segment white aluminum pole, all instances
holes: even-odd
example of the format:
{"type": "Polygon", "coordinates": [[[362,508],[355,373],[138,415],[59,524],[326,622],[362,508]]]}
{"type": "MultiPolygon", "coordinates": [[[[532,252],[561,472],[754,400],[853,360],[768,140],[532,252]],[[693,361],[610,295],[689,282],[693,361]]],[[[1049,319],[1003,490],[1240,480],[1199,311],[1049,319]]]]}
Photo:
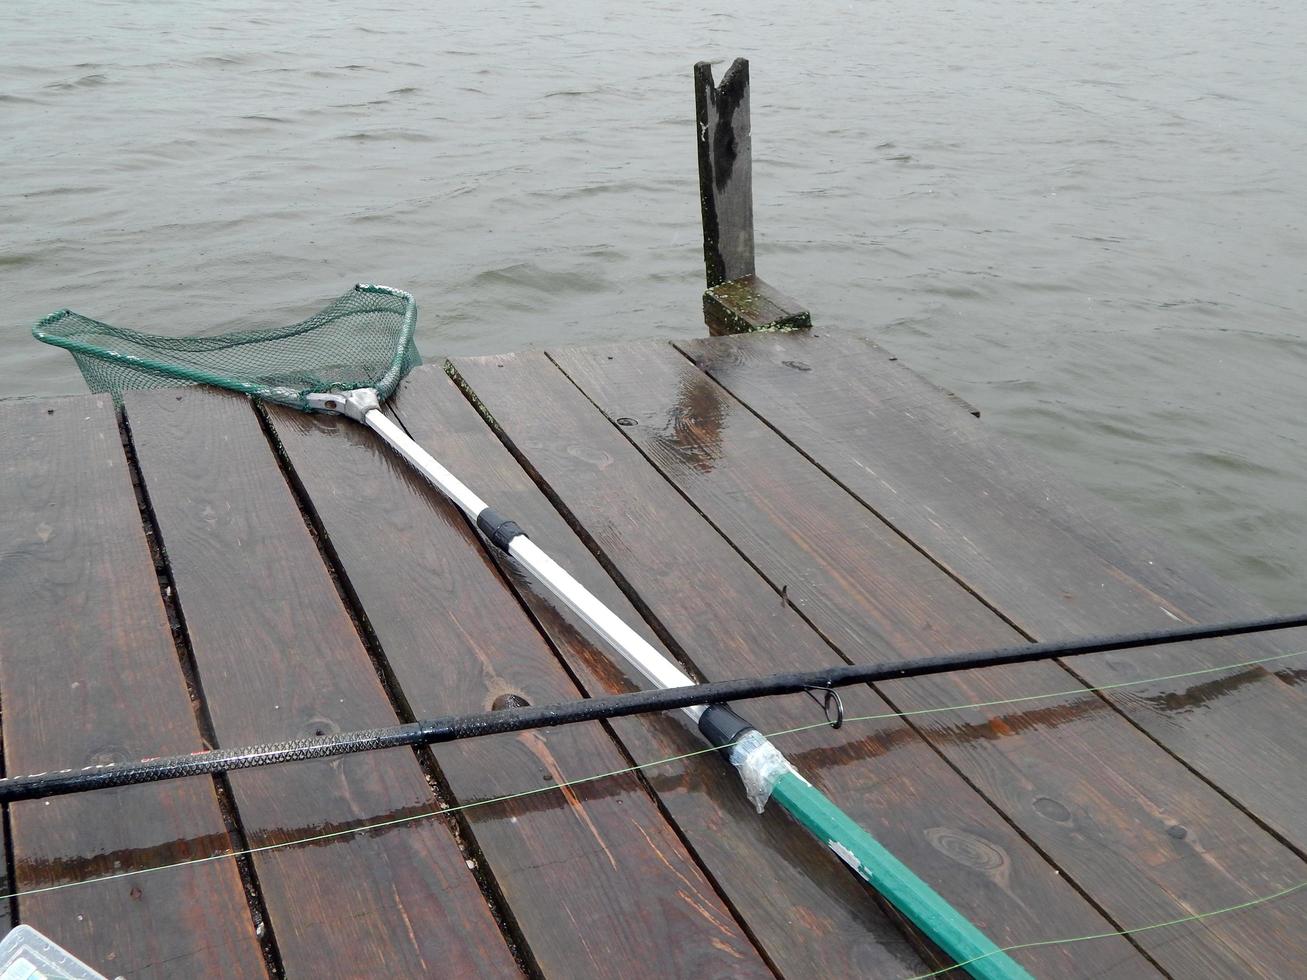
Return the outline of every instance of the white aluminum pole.
{"type": "MultiPolygon", "coordinates": [[[[523,534],[508,542],[508,552],[533,574],[557,600],[574,612],[602,638],[623,656],[644,678],[660,689],[693,685],[694,681],[645,640],[571,575],[523,534]]],[[[458,479],[377,408],[361,412],[361,420],[457,505],[473,522],[487,507],[486,503],[458,479]]],[[[706,708],[702,704],[681,709],[696,724],[706,708]]]]}
{"type": "Polygon", "coordinates": [[[467,516],[475,521],[477,515],[486,509],[487,504],[418,444],[376,407],[363,413],[360,420],[379,435],[398,453],[417,469],[439,490],[460,507],[467,516]]]}

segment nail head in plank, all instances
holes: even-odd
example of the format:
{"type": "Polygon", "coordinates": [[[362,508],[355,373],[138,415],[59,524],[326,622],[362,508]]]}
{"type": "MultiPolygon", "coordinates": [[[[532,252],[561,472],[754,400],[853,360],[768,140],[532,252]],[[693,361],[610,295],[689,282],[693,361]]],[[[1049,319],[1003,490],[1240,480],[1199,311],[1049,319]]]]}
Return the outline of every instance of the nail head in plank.
{"type": "MultiPolygon", "coordinates": [[[[0,588],[6,604],[0,620],[0,667],[6,763],[10,773],[38,772],[166,753],[185,753],[202,747],[146,542],[111,399],[106,395],[0,403],[0,456],[7,464],[0,486],[0,588]]],[[[234,860],[19,897],[19,918],[106,974],[263,976],[263,959],[234,860]]],[[[231,849],[211,779],[175,784],[124,788],[86,796],[15,804],[11,809],[17,890],[26,890],[200,858],[231,849]]]]}

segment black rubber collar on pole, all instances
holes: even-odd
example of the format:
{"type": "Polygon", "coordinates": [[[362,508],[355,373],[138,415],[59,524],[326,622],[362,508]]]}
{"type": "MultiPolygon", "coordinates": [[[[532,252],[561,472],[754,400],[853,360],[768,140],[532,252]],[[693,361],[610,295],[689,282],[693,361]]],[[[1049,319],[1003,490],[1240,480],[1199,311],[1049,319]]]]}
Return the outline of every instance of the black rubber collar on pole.
{"type": "Polygon", "coordinates": [[[698,726],[701,733],[708,742],[718,748],[729,758],[735,744],[746,733],[754,729],[752,725],[735,712],[728,704],[719,703],[710,705],[699,718],[698,726]]]}
{"type": "Polygon", "coordinates": [[[490,541],[498,549],[507,553],[509,548],[509,544],[514,538],[525,534],[521,527],[514,521],[505,517],[490,507],[486,507],[477,515],[476,522],[478,528],[490,541]]]}

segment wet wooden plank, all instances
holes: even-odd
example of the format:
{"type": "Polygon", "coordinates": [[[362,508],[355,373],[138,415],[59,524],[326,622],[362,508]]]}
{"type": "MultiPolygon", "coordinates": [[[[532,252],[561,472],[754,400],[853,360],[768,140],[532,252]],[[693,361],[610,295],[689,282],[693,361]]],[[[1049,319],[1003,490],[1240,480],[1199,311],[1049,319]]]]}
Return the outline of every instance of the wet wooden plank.
{"type": "MultiPolygon", "coordinates": [[[[132,436],[169,560],[214,729],[221,744],[231,746],[392,724],[396,718],[247,400],[196,389],[129,394],[126,403],[132,436]]],[[[511,976],[519,971],[444,820],[422,819],[387,828],[262,852],[254,860],[287,973],[292,976],[469,974],[511,976]]],[[[429,812],[435,802],[415,757],[406,748],[231,774],[231,785],[245,833],[254,848],[429,812]]]]}
{"type": "MultiPolygon", "coordinates": [[[[710,679],[837,662],[834,652],[678,494],[542,354],[458,359],[453,365],[515,449],[591,539],[681,652],[710,679]]],[[[781,744],[801,770],[1000,944],[1106,930],[1106,922],[901,720],[883,718],[833,731],[822,729],[784,738],[781,744]]],[[[1015,955],[1040,976],[1078,976],[1087,973],[1085,961],[1065,947],[1050,946],[1020,951],[1015,955]]],[[[776,699],[750,706],[749,712],[769,731],[813,722],[812,704],[776,699]]],[[[1092,973],[1147,974],[1150,966],[1122,939],[1103,940],[1092,973]]],[[[850,715],[878,715],[890,710],[870,689],[850,689],[843,698],[850,715]]],[[[826,859],[813,850],[809,864],[826,859]]]]}
{"type": "MultiPolygon", "coordinates": [[[[712,377],[950,573],[1034,639],[1046,640],[1263,614],[1261,606],[1055,472],[956,407],[935,388],[862,339],[838,336],[772,335],[677,343],[712,377]]],[[[1289,659],[1276,668],[1251,667],[1107,692],[1106,696],[1171,751],[1304,853],[1307,849],[1307,729],[1298,722],[1307,712],[1301,660],[1289,659]]],[[[1095,686],[1129,682],[1307,649],[1307,631],[1301,630],[1076,658],[1068,663],[1081,678],[1095,686]]]]}
{"type": "MultiPolygon", "coordinates": [[[[6,770],[15,774],[85,766],[101,761],[194,751],[202,746],[157,584],[111,402],[107,395],[0,403],[0,458],[6,461],[0,488],[0,679],[6,770]]],[[[235,861],[217,862],[18,897],[19,917],[105,974],[136,976],[265,976],[263,958],[235,861]]],[[[212,781],[201,779],[14,804],[11,809],[16,886],[21,892],[203,857],[231,849],[212,781]]]]}
{"type": "MultiPolygon", "coordinates": [[[[869,663],[1018,643],[1020,636],[666,343],[578,348],[549,352],[553,360],[611,420],[624,419],[618,430],[730,540],[852,662],[869,663]]],[[[1307,880],[1307,865],[1096,696],[1071,695],[1022,704],[925,715],[913,723],[1119,925],[1173,920],[1197,910],[1237,905],[1307,880]]],[[[1307,908],[1307,894],[1300,893],[1247,917],[1141,934],[1138,942],[1173,975],[1281,976],[1294,972],[1303,950],[1289,941],[1307,908]]],[[[896,708],[913,712],[1076,689],[1076,678],[1054,662],[957,673],[879,686],[896,708]]]]}
{"type": "Polygon", "coordinates": [[[1127,521],[1104,502],[1071,484],[1034,456],[959,411],[933,386],[875,345],[850,335],[825,334],[801,336],[749,337],[678,342],[676,346],[836,478],[1025,629],[1046,639],[1080,636],[1099,629],[1108,618],[1120,629],[1163,628],[1184,621],[1209,621],[1263,610],[1203,567],[1127,521]]]}
{"type": "MultiPolygon", "coordinates": [[[[576,699],[580,694],[457,509],[406,467],[372,433],[352,421],[270,409],[277,435],[414,716],[429,717],[491,709],[509,696],[534,704],[576,699]]],[[[636,775],[629,773],[559,792],[471,810],[465,814],[474,840],[539,968],[547,975],[576,978],[621,976],[637,961],[642,972],[660,976],[771,976],[771,972],[680,841],[636,775]]],[[[488,800],[539,788],[545,783],[625,769],[630,764],[601,723],[593,723],[436,746],[434,755],[457,801],[488,800]]],[[[430,445],[443,454],[443,440],[430,445]]]]}
{"type": "MultiPolygon", "coordinates": [[[[927,972],[928,966],[852,875],[826,862],[813,862],[810,838],[798,825],[786,820],[760,820],[739,789],[737,776],[713,754],[680,758],[705,746],[696,728],[677,714],[617,719],[610,723],[633,759],[643,762],[673,758],[678,760],[645,771],[646,780],[694,853],[743,920],[771,963],[786,975],[905,976],[927,972]],[[805,923],[796,936],[794,921],[805,923]]],[[[554,507],[441,369],[434,366],[418,370],[403,384],[394,404],[407,429],[421,442],[436,449],[442,461],[494,501],[493,505],[528,529],[533,539],[654,645],[666,649],[554,507]]],[[[590,696],[638,689],[644,682],[589,636],[588,629],[537,589],[519,567],[505,559],[500,567],[590,696]]]]}

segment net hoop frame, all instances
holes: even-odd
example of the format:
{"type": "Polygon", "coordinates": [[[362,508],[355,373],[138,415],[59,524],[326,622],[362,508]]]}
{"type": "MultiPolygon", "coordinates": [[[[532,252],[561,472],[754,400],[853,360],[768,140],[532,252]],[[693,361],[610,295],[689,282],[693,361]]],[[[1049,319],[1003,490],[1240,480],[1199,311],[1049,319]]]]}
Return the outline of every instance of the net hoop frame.
{"type": "MultiPolygon", "coordinates": [[[[242,393],[258,399],[284,404],[302,410],[310,410],[300,390],[282,387],[256,385],[197,369],[118,352],[78,340],[48,333],[45,329],[74,313],[65,307],[42,318],[31,331],[35,339],[71,352],[195,383],[211,385],[242,393]]],[[[373,390],[391,391],[400,379],[406,352],[412,341],[416,329],[417,305],[412,295],[405,291],[376,284],[358,283],[352,288],[356,291],[390,295],[404,302],[402,331],[390,365],[373,390]]],[[[122,333],[147,341],[159,339],[159,335],[152,335],[117,327],[122,333]]],[[[289,332],[283,336],[295,336],[289,332]]]]}

